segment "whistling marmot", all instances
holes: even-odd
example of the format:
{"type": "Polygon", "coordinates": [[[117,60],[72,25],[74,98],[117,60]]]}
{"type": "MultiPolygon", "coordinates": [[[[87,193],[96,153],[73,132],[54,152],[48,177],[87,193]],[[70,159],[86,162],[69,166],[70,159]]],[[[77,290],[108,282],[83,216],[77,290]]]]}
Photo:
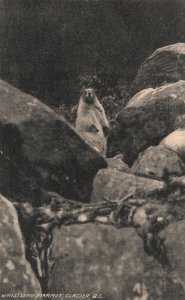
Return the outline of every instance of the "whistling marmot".
{"type": "Polygon", "coordinates": [[[79,103],[77,111],[76,128],[77,133],[84,139],[86,143],[90,145],[93,149],[100,153],[101,155],[106,156],[107,140],[108,133],[109,127],[108,121],[105,114],[104,109],[98,100],[96,96],[95,91],[91,88],[87,88],[89,89],[84,89],[81,97],[79,103]]]}

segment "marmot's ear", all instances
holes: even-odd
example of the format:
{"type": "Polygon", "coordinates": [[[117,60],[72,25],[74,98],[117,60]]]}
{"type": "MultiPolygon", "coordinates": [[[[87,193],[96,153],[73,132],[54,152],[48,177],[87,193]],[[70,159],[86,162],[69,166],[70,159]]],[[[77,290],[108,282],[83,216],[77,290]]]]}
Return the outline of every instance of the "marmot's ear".
{"type": "Polygon", "coordinates": [[[87,86],[83,85],[82,84],[81,91],[80,90],[81,94],[84,94],[86,87],[87,86]]]}
{"type": "Polygon", "coordinates": [[[85,86],[82,86],[81,90],[80,91],[80,96],[83,96],[85,91],[85,86]]]}

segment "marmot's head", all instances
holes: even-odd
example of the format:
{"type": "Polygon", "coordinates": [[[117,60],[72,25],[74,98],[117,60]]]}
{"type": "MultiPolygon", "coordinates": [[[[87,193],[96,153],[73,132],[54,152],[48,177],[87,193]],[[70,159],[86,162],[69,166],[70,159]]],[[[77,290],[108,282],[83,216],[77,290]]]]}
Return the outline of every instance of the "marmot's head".
{"type": "Polygon", "coordinates": [[[82,93],[82,97],[84,101],[88,104],[93,104],[95,96],[96,96],[94,89],[90,88],[86,88],[88,89],[84,89],[82,93]]]}

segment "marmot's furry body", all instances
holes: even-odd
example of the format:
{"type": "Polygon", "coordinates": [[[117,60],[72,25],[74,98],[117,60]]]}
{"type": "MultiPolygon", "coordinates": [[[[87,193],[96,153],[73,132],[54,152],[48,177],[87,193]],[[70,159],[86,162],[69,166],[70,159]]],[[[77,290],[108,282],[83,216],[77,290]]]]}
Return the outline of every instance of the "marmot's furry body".
{"type": "Polygon", "coordinates": [[[107,140],[108,130],[109,126],[104,110],[102,106],[98,100],[95,93],[93,89],[85,89],[80,99],[77,111],[76,128],[77,133],[84,139],[86,143],[90,145],[90,146],[101,154],[101,155],[106,156],[107,140]]]}

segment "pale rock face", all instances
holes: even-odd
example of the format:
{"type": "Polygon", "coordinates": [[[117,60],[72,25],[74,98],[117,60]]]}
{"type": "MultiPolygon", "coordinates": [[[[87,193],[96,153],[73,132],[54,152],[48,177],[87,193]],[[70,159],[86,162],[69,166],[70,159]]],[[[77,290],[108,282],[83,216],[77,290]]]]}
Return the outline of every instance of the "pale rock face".
{"type": "Polygon", "coordinates": [[[146,89],[145,89],[139,92],[134,96],[130,99],[127,105],[127,107],[134,107],[138,105],[143,105],[146,103],[142,100],[145,98],[147,99],[146,102],[147,100],[146,105],[150,100],[150,98],[153,93],[154,93],[154,89],[152,88],[148,88],[146,89]]]}
{"type": "Polygon", "coordinates": [[[93,295],[98,294],[102,299],[111,300],[141,299],[174,300],[174,299],[183,300],[184,292],[179,283],[174,283],[169,273],[166,272],[155,259],[145,253],[142,240],[133,228],[125,228],[117,229],[107,225],[86,224],[82,225],[75,225],[64,227],[54,232],[54,237],[52,247],[52,254],[60,257],[53,268],[49,282],[49,293],[59,293],[61,292],[69,294],[90,294],[89,298],[93,299],[93,295]]]}
{"type": "Polygon", "coordinates": [[[185,159],[185,129],[178,129],[170,134],[165,138],[161,141],[161,144],[166,146],[167,148],[172,150],[176,152],[180,155],[181,158],[185,159]]]}
{"type": "Polygon", "coordinates": [[[127,173],[131,173],[131,171],[127,164],[125,163],[124,163],[123,159],[123,155],[121,154],[119,154],[111,158],[107,158],[106,160],[108,164],[108,168],[111,169],[119,171],[122,171],[127,173]]]}
{"type": "Polygon", "coordinates": [[[91,201],[96,203],[97,202],[101,202],[106,200],[113,201],[120,203],[124,198],[126,196],[130,194],[135,198],[140,198],[157,197],[165,190],[165,186],[164,182],[157,180],[150,179],[123,172],[118,171],[114,169],[108,169],[102,170],[98,172],[94,180],[93,186],[93,190],[91,196],[91,201]]]}
{"type": "Polygon", "coordinates": [[[146,88],[153,87],[153,88],[162,85],[172,82],[176,82],[179,80],[185,80],[185,43],[178,43],[170,45],[158,49],[148,58],[143,62],[133,83],[131,91],[132,95],[137,92],[146,88]]]}
{"type": "Polygon", "coordinates": [[[166,252],[167,257],[172,270],[173,270],[174,274],[179,280],[182,284],[184,287],[185,283],[185,264],[184,260],[185,246],[185,242],[183,236],[184,236],[185,224],[185,220],[180,220],[182,221],[177,221],[173,223],[172,223],[162,231],[160,232],[160,236],[164,241],[166,252]]]}
{"type": "Polygon", "coordinates": [[[138,175],[152,177],[160,179],[163,179],[166,174],[171,175],[181,176],[184,174],[185,170],[185,164],[184,162],[178,154],[177,151],[175,152],[171,149],[167,147],[164,143],[160,143],[160,145],[156,146],[152,146],[148,148],[144,151],[140,153],[138,157],[135,161],[131,169],[134,174],[138,174],[138,175]]]}
{"type": "MultiPolygon", "coordinates": [[[[4,197],[0,194],[0,235],[1,239],[0,246],[0,262],[1,260],[0,269],[0,293],[5,294],[22,294],[26,293],[30,294],[37,295],[41,293],[41,288],[32,270],[30,264],[26,260],[25,255],[25,251],[23,241],[23,237],[19,227],[17,213],[13,205],[4,197]]],[[[34,297],[27,297],[27,299],[41,299],[34,297]]]]}
{"type": "Polygon", "coordinates": [[[135,95],[128,103],[126,107],[118,114],[117,119],[118,134],[121,146],[122,152],[124,156],[124,160],[130,167],[138,155],[138,154],[150,146],[154,146],[159,144],[161,140],[174,130],[174,129],[178,122],[180,128],[179,118],[185,114],[185,81],[181,80],[175,83],[171,83],[164,86],[153,89],[144,90],[135,95]]]}

